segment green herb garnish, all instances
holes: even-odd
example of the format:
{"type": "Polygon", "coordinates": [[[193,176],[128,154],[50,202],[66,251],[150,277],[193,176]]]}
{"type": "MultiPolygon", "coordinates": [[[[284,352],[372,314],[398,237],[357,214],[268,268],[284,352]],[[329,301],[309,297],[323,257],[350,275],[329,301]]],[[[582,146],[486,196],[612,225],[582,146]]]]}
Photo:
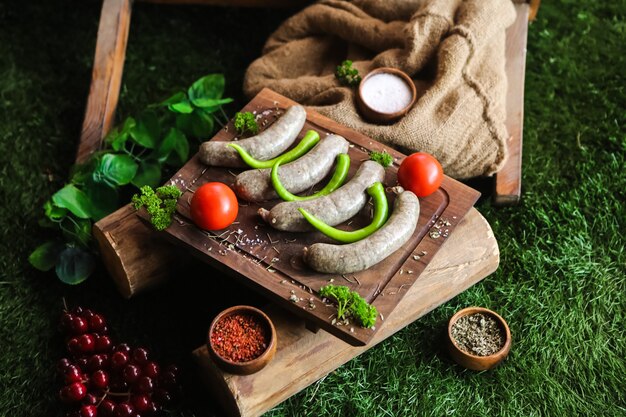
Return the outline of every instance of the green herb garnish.
{"type": "Polygon", "coordinates": [[[259,127],[254,114],[250,112],[237,112],[234,119],[234,126],[236,130],[239,134],[243,134],[247,132],[253,135],[257,134],[259,131],[259,127]]]}
{"type": "Polygon", "coordinates": [[[320,296],[334,299],[337,303],[337,319],[342,320],[351,317],[359,321],[362,326],[369,329],[375,325],[378,313],[375,307],[367,303],[356,291],[351,291],[347,286],[337,286],[330,284],[320,288],[320,296]]]}
{"type": "Polygon", "coordinates": [[[341,65],[337,66],[335,74],[336,76],[343,85],[354,86],[360,84],[361,78],[357,69],[352,67],[353,62],[350,60],[344,60],[341,65]]]}
{"type": "Polygon", "coordinates": [[[165,229],[171,224],[177,201],[182,193],[177,187],[171,185],[159,187],[155,190],[148,186],[144,186],[140,188],[141,193],[133,196],[131,201],[135,209],[139,209],[144,206],[151,217],[151,222],[156,230],[161,231],[165,229]]]}
{"type": "Polygon", "coordinates": [[[393,162],[393,158],[390,154],[385,151],[381,152],[373,151],[369,152],[370,160],[377,162],[383,166],[383,167],[387,167],[391,165],[393,162]]]}

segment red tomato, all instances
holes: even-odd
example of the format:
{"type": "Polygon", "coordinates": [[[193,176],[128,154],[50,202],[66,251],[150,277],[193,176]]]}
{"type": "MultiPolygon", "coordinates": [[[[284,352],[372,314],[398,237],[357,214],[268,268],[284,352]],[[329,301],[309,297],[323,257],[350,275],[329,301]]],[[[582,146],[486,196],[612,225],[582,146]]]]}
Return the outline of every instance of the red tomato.
{"type": "Polygon", "coordinates": [[[192,219],[197,226],[206,230],[218,230],[226,227],[233,223],[237,216],[238,212],[238,204],[236,196],[230,187],[223,183],[217,182],[211,182],[205,184],[198,188],[191,199],[190,210],[192,219]]]}
{"type": "Polygon", "coordinates": [[[425,197],[436,191],[439,187],[443,178],[443,171],[439,162],[430,154],[418,152],[406,157],[401,164],[397,174],[399,183],[404,189],[412,191],[419,197],[425,197]]]}

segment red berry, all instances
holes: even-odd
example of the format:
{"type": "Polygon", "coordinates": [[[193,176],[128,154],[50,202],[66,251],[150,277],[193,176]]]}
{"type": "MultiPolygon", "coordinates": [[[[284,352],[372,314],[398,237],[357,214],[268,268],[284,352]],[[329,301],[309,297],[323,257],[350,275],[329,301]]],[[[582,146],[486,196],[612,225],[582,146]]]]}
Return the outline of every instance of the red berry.
{"type": "Polygon", "coordinates": [[[110,389],[110,391],[117,392],[126,392],[128,389],[128,384],[118,375],[113,375],[110,379],[109,385],[110,389]]]}
{"type": "Polygon", "coordinates": [[[84,318],[77,316],[75,316],[72,321],[70,328],[72,333],[76,335],[80,335],[86,333],[89,329],[88,323],[84,318]]]}
{"type": "Polygon", "coordinates": [[[102,389],[106,389],[108,385],[109,381],[109,377],[107,373],[105,371],[101,370],[96,370],[91,376],[90,380],[92,385],[98,388],[102,389]]]}
{"type": "Polygon", "coordinates": [[[98,404],[99,400],[100,399],[93,394],[89,393],[85,396],[85,397],[82,402],[86,405],[94,405],[98,404]]]}
{"type": "Polygon", "coordinates": [[[76,356],[80,354],[81,353],[79,344],[77,336],[73,338],[69,339],[66,345],[67,350],[71,355],[76,356]]]}
{"type": "Polygon", "coordinates": [[[78,340],[79,348],[82,353],[89,353],[94,351],[95,345],[95,341],[93,335],[89,334],[84,334],[80,336],[79,335],[78,340]]]}
{"type": "Polygon", "coordinates": [[[76,360],[76,365],[83,370],[87,370],[88,360],[88,358],[86,357],[81,357],[76,360]]]}
{"type": "Polygon", "coordinates": [[[75,382],[80,382],[82,379],[82,372],[80,368],[78,366],[74,365],[69,365],[66,369],[64,374],[65,378],[65,382],[68,384],[75,382]]]}
{"type": "Polygon", "coordinates": [[[134,410],[132,406],[128,403],[120,403],[116,405],[115,410],[115,416],[118,417],[133,417],[134,415],[134,410]]]}
{"type": "Polygon", "coordinates": [[[141,372],[140,368],[135,365],[130,364],[125,367],[123,371],[123,376],[125,381],[130,384],[134,383],[141,376],[141,372]]]}
{"type": "Polygon", "coordinates": [[[96,417],[97,415],[97,409],[95,405],[83,405],[80,409],[80,417],[96,417]]]}
{"type": "Polygon", "coordinates": [[[140,365],[145,365],[148,361],[149,351],[143,348],[135,348],[132,353],[132,357],[135,362],[140,365]]]}
{"type": "Polygon", "coordinates": [[[69,359],[65,358],[61,358],[57,363],[57,371],[62,375],[64,375],[66,370],[72,363],[69,359]]]}
{"type": "Polygon", "coordinates": [[[115,410],[116,406],[116,403],[109,399],[104,399],[100,404],[98,407],[99,416],[102,417],[114,417],[115,410]]]}
{"type": "Polygon", "coordinates": [[[111,340],[108,336],[104,335],[100,335],[95,338],[95,350],[99,352],[106,352],[110,351],[113,345],[111,340]]]}
{"type": "Polygon", "coordinates": [[[110,364],[112,368],[118,370],[123,368],[128,362],[128,356],[125,352],[117,351],[112,354],[110,358],[110,364]]]}
{"type": "Polygon", "coordinates": [[[93,332],[100,333],[104,330],[106,326],[106,322],[103,316],[99,314],[95,314],[89,318],[89,326],[91,331],[93,332]]]}
{"type": "Polygon", "coordinates": [[[86,368],[90,371],[93,372],[97,370],[102,369],[105,365],[105,355],[100,355],[96,354],[89,357],[86,368]]]}
{"type": "Polygon", "coordinates": [[[151,393],[154,389],[154,385],[155,387],[154,381],[151,377],[145,376],[141,376],[137,381],[136,386],[136,390],[140,393],[146,393],[144,394],[151,393]]]}
{"type": "Polygon", "coordinates": [[[113,350],[115,352],[122,352],[128,355],[130,355],[131,351],[131,349],[129,345],[125,343],[123,343],[115,346],[113,350]]]}
{"type": "Polygon", "coordinates": [[[153,362],[149,362],[143,366],[142,373],[144,375],[154,378],[158,377],[159,373],[159,367],[157,363],[153,362]]]}
{"type": "Polygon", "coordinates": [[[94,313],[92,310],[88,309],[82,309],[84,310],[80,313],[78,313],[78,315],[87,320],[88,322],[90,318],[93,317],[94,313]]]}
{"type": "Polygon", "coordinates": [[[70,333],[72,330],[72,326],[73,320],[75,316],[73,314],[65,312],[61,317],[60,324],[60,326],[61,330],[65,333],[70,333]]]}
{"type": "Polygon", "coordinates": [[[131,398],[132,403],[136,411],[140,412],[144,412],[149,410],[150,408],[151,410],[152,401],[151,401],[149,396],[145,395],[138,395],[131,398]]]}
{"type": "Polygon", "coordinates": [[[160,388],[156,389],[155,389],[152,397],[154,401],[160,403],[158,404],[166,405],[172,402],[172,396],[167,390],[160,388]]]}
{"type": "Polygon", "coordinates": [[[61,398],[68,402],[76,402],[82,400],[86,396],[87,392],[87,388],[81,382],[75,382],[69,385],[68,385],[62,389],[61,398]]]}

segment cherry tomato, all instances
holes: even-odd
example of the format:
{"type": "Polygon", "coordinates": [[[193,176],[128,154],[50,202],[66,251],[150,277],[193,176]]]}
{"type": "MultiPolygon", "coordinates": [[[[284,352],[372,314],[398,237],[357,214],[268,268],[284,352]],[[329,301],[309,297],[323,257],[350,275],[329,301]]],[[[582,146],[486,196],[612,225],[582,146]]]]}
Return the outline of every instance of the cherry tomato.
{"type": "Polygon", "coordinates": [[[399,183],[404,189],[412,191],[419,197],[425,197],[436,191],[439,187],[443,179],[443,171],[439,162],[430,154],[418,152],[406,157],[401,164],[397,174],[399,183]]]}
{"type": "Polygon", "coordinates": [[[217,182],[209,182],[198,188],[191,199],[190,210],[192,219],[197,226],[206,230],[219,230],[231,225],[236,218],[238,213],[238,204],[236,196],[230,187],[223,183],[217,182]]]}

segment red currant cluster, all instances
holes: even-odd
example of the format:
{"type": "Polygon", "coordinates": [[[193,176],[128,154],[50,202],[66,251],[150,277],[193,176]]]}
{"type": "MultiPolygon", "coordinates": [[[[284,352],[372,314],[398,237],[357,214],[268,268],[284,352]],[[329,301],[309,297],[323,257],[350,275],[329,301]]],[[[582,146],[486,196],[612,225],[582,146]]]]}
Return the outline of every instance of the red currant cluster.
{"type": "Polygon", "coordinates": [[[178,379],[179,369],[175,366],[169,366],[163,369],[155,362],[150,360],[149,353],[145,348],[139,347],[133,349],[125,343],[114,345],[108,333],[108,329],[104,317],[88,309],[78,307],[70,311],[65,311],[61,319],[61,329],[67,337],[67,349],[72,359],[64,358],[59,361],[57,368],[65,383],[59,394],[62,401],[77,407],[68,413],[68,417],[138,417],[159,415],[163,406],[170,404],[179,390],[178,379]]]}

